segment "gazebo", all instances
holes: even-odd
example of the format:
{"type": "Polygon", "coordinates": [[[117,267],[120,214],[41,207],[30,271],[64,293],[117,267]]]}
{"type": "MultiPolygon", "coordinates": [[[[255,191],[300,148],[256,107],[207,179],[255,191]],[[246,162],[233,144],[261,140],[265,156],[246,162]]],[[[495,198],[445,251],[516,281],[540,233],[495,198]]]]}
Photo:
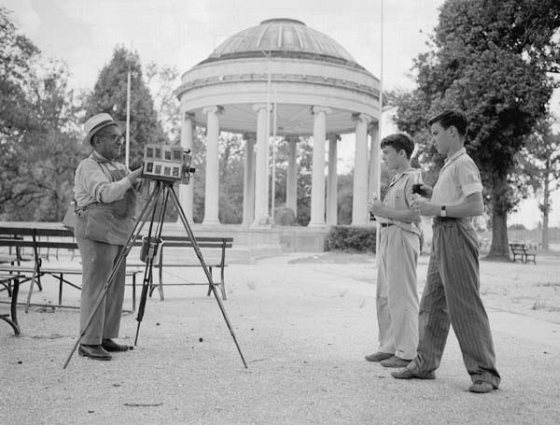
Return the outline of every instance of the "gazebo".
{"type": "MultiPolygon", "coordinates": [[[[337,224],[337,145],[341,140],[341,135],[355,133],[355,150],[352,225],[362,225],[368,222],[367,206],[368,194],[379,186],[374,168],[379,159],[379,80],[364,68],[336,41],[295,19],[271,19],[231,36],[213,51],[209,57],[182,75],[181,84],[176,90],[182,113],[181,146],[192,150],[194,125],[206,127],[207,137],[204,226],[218,225],[219,175],[218,143],[221,131],[243,134],[245,142],[243,225],[253,228],[269,225],[269,155],[271,132],[289,142],[286,206],[296,211],[297,179],[296,144],[300,136],[312,136],[313,152],[310,228],[337,224]],[[328,140],[328,173],[325,157],[328,140]],[[371,151],[368,147],[368,135],[372,140],[371,151]]],[[[181,203],[188,218],[192,220],[193,186],[181,186],[180,191],[181,203]]]]}

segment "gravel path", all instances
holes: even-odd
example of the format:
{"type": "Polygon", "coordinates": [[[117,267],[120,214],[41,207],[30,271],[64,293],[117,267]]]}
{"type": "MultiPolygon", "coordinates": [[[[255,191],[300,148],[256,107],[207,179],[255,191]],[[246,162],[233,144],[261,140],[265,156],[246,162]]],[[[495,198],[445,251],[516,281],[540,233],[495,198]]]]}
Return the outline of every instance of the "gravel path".
{"type": "MultiPolygon", "coordinates": [[[[201,287],[165,287],[166,301],[149,298],[136,349],[115,356],[112,362],[94,362],[74,355],[66,370],[61,369],[77,337],[78,311],[33,308],[28,314],[19,312],[24,334],[18,338],[11,335],[9,326],[0,324],[0,377],[2,385],[0,424],[268,424],[557,424],[560,411],[560,323],[558,319],[560,266],[557,258],[542,259],[537,266],[483,263],[482,290],[493,330],[499,369],[504,381],[500,390],[483,396],[467,392],[470,381],[462,362],[456,338],[451,335],[436,381],[398,381],[390,377],[390,370],[363,360],[375,347],[376,331],[374,293],[375,262],[369,255],[328,254],[293,254],[262,259],[251,265],[232,265],[226,269],[228,300],[223,303],[249,367],[245,369],[215,300],[201,287]],[[539,289],[549,301],[534,309],[536,300],[542,299],[539,289]]],[[[124,314],[120,341],[133,343],[136,330],[136,314],[124,314]]],[[[35,300],[56,298],[54,285],[46,285],[45,292],[34,294],[35,300]]],[[[165,273],[168,283],[178,278],[185,270],[171,269],[165,273]]],[[[428,258],[422,257],[418,275],[422,287],[428,258]]],[[[66,301],[77,303],[77,295],[66,290],[66,301]]]]}

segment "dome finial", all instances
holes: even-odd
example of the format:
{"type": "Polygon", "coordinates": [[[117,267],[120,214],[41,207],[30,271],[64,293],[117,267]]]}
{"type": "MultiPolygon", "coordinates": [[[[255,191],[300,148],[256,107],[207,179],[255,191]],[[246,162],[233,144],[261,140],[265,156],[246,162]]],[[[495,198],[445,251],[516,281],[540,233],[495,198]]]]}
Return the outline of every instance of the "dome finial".
{"type": "Polygon", "coordinates": [[[300,24],[304,26],[306,26],[307,25],[303,22],[295,19],[289,18],[271,18],[273,19],[268,19],[261,22],[260,25],[271,23],[282,22],[287,22],[291,23],[300,24]]]}

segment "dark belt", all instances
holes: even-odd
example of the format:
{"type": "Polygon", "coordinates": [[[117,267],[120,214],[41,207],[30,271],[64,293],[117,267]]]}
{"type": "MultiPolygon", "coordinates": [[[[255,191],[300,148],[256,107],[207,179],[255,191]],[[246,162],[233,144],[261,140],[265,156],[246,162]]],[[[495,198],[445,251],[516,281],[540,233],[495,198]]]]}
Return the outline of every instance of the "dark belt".
{"type": "Polygon", "coordinates": [[[437,216],[433,218],[433,224],[447,223],[452,222],[456,222],[460,219],[453,217],[441,217],[437,216]]]}
{"type": "Polygon", "coordinates": [[[392,226],[395,224],[391,223],[380,223],[380,226],[383,228],[390,227],[388,226],[392,226]]]}

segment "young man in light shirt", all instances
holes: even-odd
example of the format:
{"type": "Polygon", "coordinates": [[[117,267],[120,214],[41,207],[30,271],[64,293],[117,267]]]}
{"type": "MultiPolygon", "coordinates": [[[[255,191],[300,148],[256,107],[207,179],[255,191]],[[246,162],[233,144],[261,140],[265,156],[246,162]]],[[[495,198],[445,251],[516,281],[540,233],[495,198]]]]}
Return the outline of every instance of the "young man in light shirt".
{"type": "Polygon", "coordinates": [[[381,143],[384,161],[388,169],[397,172],[390,183],[384,202],[374,201],[369,203],[370,212],[375,215],[380,225],[380,232],[377,267],[376,305],[379,336],[379,347],[377,352],[366,356],[366,360],[379,363],[385,367],[406,367],[415,356],[418,342],[418,311],[419,305],[417,289],[417,264],[420,248],[420,231],[417,224],[420,220],[420,214],[412,209],[413,196],[412,187],[417,182],[418,170],[411,168],[410,159],[414,149],[414,142],[407,134],[398,133],[385,137],[381,143]]]}
{"type": "Polygon", "coordinates": [[[464,147],[467,130],[467,119],[461,111],[446,111],[428,121],[437,151],[447,157],[436,184],[433,189],[421,186],[426,198],[416,199],[412,205],[424,216],[434,216],[432,250],[429,262],[427,280],[420,304],[419,327],[419,343],[417,355],[407,367],[391,374],[396,379],[435,379],[435,370],[439,367],[451,324],[459,342],[464,363],[472,381],[469,391],[476,393],[488,393],[498,388],[501,379],[495,365],[495,355],[489,321],[479,293],[479,250],[478,239],[470,219],[483,213],[482,186],[479,171],[473,160],[468,156],[464,147]]]}

